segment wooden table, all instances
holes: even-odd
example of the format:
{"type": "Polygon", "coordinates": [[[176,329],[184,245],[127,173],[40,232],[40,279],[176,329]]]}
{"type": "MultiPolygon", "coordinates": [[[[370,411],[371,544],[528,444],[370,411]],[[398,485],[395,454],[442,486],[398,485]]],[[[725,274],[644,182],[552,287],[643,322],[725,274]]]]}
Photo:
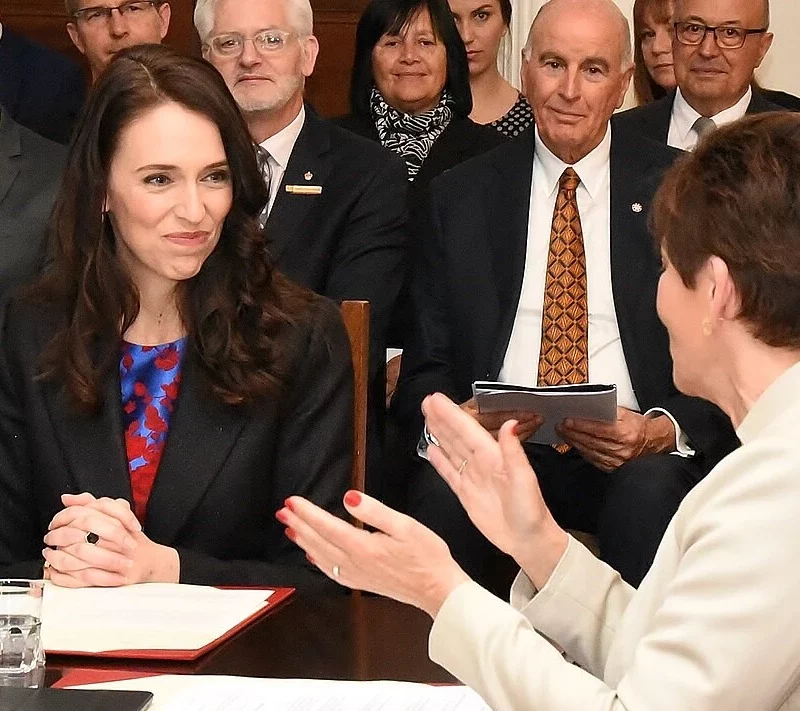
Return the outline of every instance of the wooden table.
{"type": "Polygon", "coordinates": [[[435,683],[453,683],[455,679],[427,658],[427,640],[432,621],[426,614],[414,608],[387,599],[369,596],[324,598],[309,598],[295,595],[273,612],[208,654],[192,663],[73,657],[49,655],[47,662],[47,683],[52,684],[69,672],[88,669],[130,672],[188,674],[216,674],[284,678],[294,677],[360,680],[388,679],[435,683]]]}

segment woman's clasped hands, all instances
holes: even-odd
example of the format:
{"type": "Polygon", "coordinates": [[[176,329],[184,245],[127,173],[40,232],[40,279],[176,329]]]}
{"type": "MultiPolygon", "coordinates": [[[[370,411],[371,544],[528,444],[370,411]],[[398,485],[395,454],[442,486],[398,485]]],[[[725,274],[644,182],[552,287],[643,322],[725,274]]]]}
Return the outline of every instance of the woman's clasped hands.
{"type": "Polygon", "coordinates": [[[65,587],[108,587],[147,582],[179,582],[179,558],[176,550],[153,542],[142,531],[142,527],[125,499],[95,498],[91,493],[63,494],[61,500],[65,507],[53,517],[44,540],[45,576],[58,585],[65,587]]]}

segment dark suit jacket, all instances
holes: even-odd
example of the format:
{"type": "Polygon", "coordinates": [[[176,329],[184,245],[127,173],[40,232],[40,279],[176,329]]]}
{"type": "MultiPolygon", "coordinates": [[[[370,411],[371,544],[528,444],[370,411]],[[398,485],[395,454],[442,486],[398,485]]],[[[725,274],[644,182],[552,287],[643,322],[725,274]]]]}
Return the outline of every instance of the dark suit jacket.
{"type": "Polygon", "coordinates": [[[293,150],[265,228],[273,256],[280,270],[295,281],[333,300],[362,299],[370,302],[370,383],[368,419],[368,490],[380,496],[380,483],[377,477],[377,463],[382,445],[383,412],[385,408],[385,352],[389,323],[404,279],[408,183],[404,162],[390,151],[320,118],[310,107],[306,105],[306,119],[293,150]],[[316,185],[324,188],[319,195],[287,194],[285,185],[316,185]]]}
{"type": "Polygon", "coordinates": [[[6,109],[0,106],[0,294],[7,293],[11,288],[28,280],[37,273],[44,259],[47,227],[65,160],[66,149],[22,127],[13,121],[6,109]]]}
{"type": "Polygon", "coordinates": [[[73,127],[82,109],[86,91],[86,82],[82,71],[76,64],[64,56],[15,33],[4,24],[0,41],[0,102],[18,123],[43,136],[64,145],[69,141],[73,127]]]}
{"type": "MultiPolygon", "coordinates": [[[[622,112],[614,117],[615,125],[622,130],[637,133],[659,143],[667,144],[672,109],[676,94],[675,89],[663,98],[645,105],[622,112]]],[[[768,101],[759,91],[754,89],[751,101],[745,113],[750,114],[785,110],[781,107],[768,101]]]]}
{"type": "Polygon", "coordinates": [[[765,99],[780,108],[796,112],[800,111],[800,97],[791,94],[783,91],[762,88],[758,90],[765,99]]]}
{"type": "MultiPolygon", "coordinates": [[[[426,395],[440,390],[459,403],[470,399],[473,380],[496,380],[503,364],[518,305],[525,264],[534,146],[533,127],[507,143],[444,174],[432,183],[430,205],[420,228],[426,231],[420,267],[416,272],[412,287],[417,329],[403,356],[400,381],[391,407],[405,429],[409,446],[417,441],[423,425],[419,406],[426,395]]],[[[659,405],[671,412],[700,454],[701,466],[707,468],[737,444],[729,420],[715,405],[679,394],[674,387],[667,332],[657,318],[655,302],[661,262],[647,228],[647,210],[662,175],[673,159],[676,152],[642,138],[627,137],[619,141],[613,129],[610,164],[611,196],[611,269],[613,294],[623,349],[635,394],[642,411],[659,405]]]]}
{"type": "MultiPolygon", "coordinates": [[[[445,171],[502,143],[505,139],[499,132],[490,127],[477,124],[468,118],[454,118],[436,140],[415,179],[413,186],[414,192],[426,188],[430,181],[445,171]]],[[[353,114],[333,119],[337,124],[377,143],[380,139],[374,123],[369,117],[353,114]]]]}
{"type": "MultiPolygon", "coordinates": [[[[413,208],[421,200],[424,193],[433,179],[445,171],[504,142],[504,137],[497,131],[489,127],[476,124],[468,118],[455,118],[445,129],[436,140],[410,188],[409,205],[413,208]]],[[[408,286],[411,275],[407,269],[406,278],[400,293],[389,331],[388,342],[391,347],[403,347],[411,330],[412,315],[408,286]]],[[[337,124],[374,142],[381,141],[374,123],[369,117],[353,114],[333,119],[337,124]]],[[[418,247],[409,242],[407,254],[411,255],[418,247]]]]}
{"type": "MultiPolygon", "coordinates": [[[[348,487],[351,471],[353,434],[352,371],[348,339],[335,305],[316,296],[302,322],[283,331],[291,356],[286,392],[252,408],[229,406],[209,395],[198,367],[188,355],[183,367],[179,396],[148,507],[144,531],[152,540],[179,550],[181,582],[206,584],[289,585],[307,590],[327,586],[327,579],[307,563],[302,550],[286,539],[274,515],[289,495],[300,494],[337,514],[343,513],[342,496],[348,487]]],[[[108,380],[103,410],[97,415],[80,414],[67,400],[62,387],[35,379],[38,355],[54,331],[54,318],[42,307],[11,300],[0,344],[0,577],[41,575],[42,538],[52,517],[61,509],[60,494],[87,491],[96,496],[132,498],[125,444],[118,368],[108,380]]]]}

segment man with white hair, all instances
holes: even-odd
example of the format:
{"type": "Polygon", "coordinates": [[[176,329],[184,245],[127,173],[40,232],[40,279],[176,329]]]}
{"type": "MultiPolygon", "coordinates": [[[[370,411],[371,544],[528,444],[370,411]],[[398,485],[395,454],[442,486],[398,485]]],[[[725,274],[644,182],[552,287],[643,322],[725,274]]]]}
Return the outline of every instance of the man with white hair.
{"type": "Polygon", "coordinates": [[[263,215],[266,235],[279,268],[290,278],[334,300],[359,299],[370,301],[370,406],[368,414],[368,490],[381,495],[381,486],[376,466],[380,456],[385,392],[384,364],[387,329],[404,275],[406,204],[408,184],[404,161],[378,144],[357,136],[319,117],[303,100],[305,79],[313,72],[319,45],[313,34],[312,10],[308,0],[197,0],[194,18],[205,58],[219,70],[240,107],[255,144],[259,144],[270,197],[263,215]]]}
{"type": "MultiPolygon", "coordinates": [[[[656,292],[661,263],[647,228],[648,206],[674,151],[636,136],[619,135],[611,115],[622,103],[633,71],[628,24],[612,0],[552,0],[543,6],[532,26],[522,68],[522,85],[535,117],[535,128],[433,180],[427,221],[418,230],[429,237],[422,245],[424,269],[412,276],[412,296],[420,324],[405,351],[392,408],[412,447],[422,431],[421,402],[429,394],[442,391],[493,432],[507,419],[517,419],[519,437],[527,440],[539,423],[530,413],[479,413],[471,396],[473,380],[490,380],[527,385],[616,384],[618,408],[615,422],[568,418],[557,427],[569,450],[525,443],[548,507],[562,526],[598,534],[601,557],[636,586],[649,567],[666,526],[686,493],[737,441],[727,416],[710,403],[678,394],[673,382],[668,337],[656,314],[656,292]]],[[[499,566],[497,552],[470,523],[455,496],[427,464],[412,476],[409,513],[444,537],[457,561],[474,577],[504,595],[509,581],[491,577],[499,566]]]]}

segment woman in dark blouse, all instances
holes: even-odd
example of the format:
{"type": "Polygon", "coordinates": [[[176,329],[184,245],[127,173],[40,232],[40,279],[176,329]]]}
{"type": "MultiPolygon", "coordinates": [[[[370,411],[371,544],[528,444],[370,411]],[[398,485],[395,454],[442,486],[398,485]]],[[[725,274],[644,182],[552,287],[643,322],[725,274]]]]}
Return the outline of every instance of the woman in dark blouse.
{"type": "Polygon", "coordinates": [[[38,577],[42,572],[60,586],[111,586],[141,582],[290,585],[313,590],[323,580],[284,538],[272,515],[297,485],[328,510],[341,511],[341,497],[349,482],[352,446],[352,373],[348,339],[335,306],[282,278],[273,268],[257,220],[268,197],[246,126],[219,73],[202,61],[183,57],[164,47],[144,45],[121,52],[95,86],[72,146],[52,225],[54,263],[35,286],[12,299],[5,312],[0,347],[0,576],[38,577]]]}
{"type": "Polygon", "coordinates": [[[497,133],[470,120],[472,102],[466,53],[445,0],[371,0],[361,16],[356,33],[356,48],[351,83],[351,115],[336,120],[339,124],[359,134],[378,141],[405,158],[410,180],[416,182],[412,197],[434,177],[445,170],[500,143],[497,133]]]}
{"type": "Polygon", "coordinates": [[[510,138],[518,135],[532,124],[533,118],[532,110],[524,95],[515,89],[500,73],[498,66],[498,56],[503,40],[509,33],[512,14],[511,0],[447,0],[467,52],[473,107],[470,116],[477,123],[489,125],[505,136],[510,138]]]}

